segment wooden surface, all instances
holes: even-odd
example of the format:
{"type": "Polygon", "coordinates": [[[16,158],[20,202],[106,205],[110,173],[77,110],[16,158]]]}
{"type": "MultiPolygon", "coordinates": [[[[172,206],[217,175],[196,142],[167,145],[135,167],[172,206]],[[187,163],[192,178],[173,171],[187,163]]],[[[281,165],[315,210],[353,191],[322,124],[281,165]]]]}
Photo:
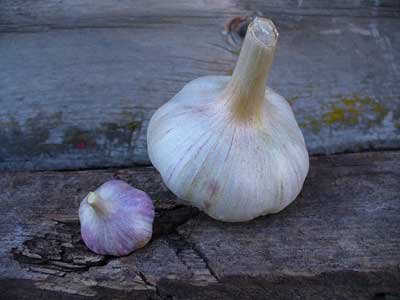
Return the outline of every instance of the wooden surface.
{"type": "Polygon", "coordinates": [[[280,33],[277,53],[268,84],[291,103],[311,154],[327,154],[373,150],[400,149],[400,2],[396,0],[359,1],[335,0],[225,0],[221,1],[99,0],[0,0],[0,172],[0,300],[7,299],[191,299],[306,299],[399,300],[400,294],[400,151],[371,152],[312,157],[310,172],[303,191],[296,201],[281,213],[241,224],[228,224],[215,221],[193,208],[175,204],[175,198],[162,183],[158,173],[151,167],[125,168],[137,164],[149,164],[145,138],[148,121],[155,110],[174,95],[189,81],[203,75],[230,75],[237,60],[247,22],[257,14],[273,19],[280,33]],[[88,192],[110,178],[120,178],[149,193],[155,201],[157,212],[152,242],[143,249],[123,258],[100,256],[89,252],[81,240],[77,212],[80,201],[88,192]]]}
{"type": "Polygon", "coordinates": [[[224,75],[231,74],[238,56],[244,27],[226,26],[234,17],[261,15],[271,18],[275,22],[280,33],[276,58],[269,81],[270,86],[290,101],[305,137],[309,151],[313,154],[349,152],[372,149],[397,149],[400,145],[400,2],[396,0],[376,1],[313,0],[247,1],[235,0],[213,1],[110,1],[0,0],[0,170],[53,170],[127,166],[135,164],[148,164],[145,135],[149,118],[160,105],[167,101],[189,81],[203,75],[216,74],[224,75]]]}
{"type": "Polygon", "coordinates": [[[399,299],[400,295],[400,183],[400,152],[371,152],[359,154],[344,154],[311,159],[311,168],[302,193],[295,202],[281,213],[245,223],[230,224],[215,221],[192,208],[174,204],[175,197],[162,185],[158,173],[151,167],[66,172],[4,173],[0,177],[0,212],[2,219],[0,230],[0,299],[131,299],[135,297],[143,299],[325,299],[399,299]],[[110,178],[119,178],[147,191],[156,202],[157,214],[153,239],[146,247],[123,258],[107,257],[93,254],[86,249],[80,237],[77,213],[79,203],[86,193],[110,178]]]}

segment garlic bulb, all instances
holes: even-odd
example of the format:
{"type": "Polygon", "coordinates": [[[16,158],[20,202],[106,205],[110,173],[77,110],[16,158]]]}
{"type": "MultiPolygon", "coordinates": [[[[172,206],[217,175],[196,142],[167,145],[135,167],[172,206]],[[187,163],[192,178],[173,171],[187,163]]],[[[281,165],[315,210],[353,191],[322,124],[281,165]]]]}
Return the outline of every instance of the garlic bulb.
{"type": "Polygon", "coordinates": [[[84,242],[89,249],[98,254],[120,256],[129,254],[133,250],[143,247],[150,241],[152,234],[152,226],[154,218],[154,209],[152,201],[147,194],[130,186],[130,185],[120,180],[112,180],[103,184],[95,191],[88,194],[83,200],[80,205],[79,212],[79,216],[81,224],[81,234],[84,242]]]}
{"type": "Polygon", "coordinates": [[[291,203],[300,192],[309,168],[309,160],[303,136],[298,126],[290,106],[284,98],[265,86],[272,61],[278,36],[275,26],[269,19],[257,18],[249,26],[233,76],[208,76],[199,78],[190,82],[173,98],[156,111],[150,122],[147,135],[149,158],[160,173],[167,187],[180,198],[202,210],[215,219],[226,221],[246,221],[259,216],[278,212],[291,203]]]}

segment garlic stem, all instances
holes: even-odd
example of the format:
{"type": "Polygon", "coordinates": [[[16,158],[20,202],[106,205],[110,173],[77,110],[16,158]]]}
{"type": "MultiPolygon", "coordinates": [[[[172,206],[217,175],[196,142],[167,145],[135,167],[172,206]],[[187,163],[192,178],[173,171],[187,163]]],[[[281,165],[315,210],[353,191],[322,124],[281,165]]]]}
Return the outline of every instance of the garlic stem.
{"type": "Polygon", "coordinates": [[[96,192],[89,192],[87,199],[88,204],[94,208],[98,213],[105,215],[107,211],[107,209],[104,204],[104,202],[96,192]]]}
{"type": "Polygon", "coordinates": [[[269,71],[272,63],[278,36],[278,33],[273,23],[268,19],[257,17],[249,26],[241,51],[239,58],[231,79],[223,93],[223,99],[227,99],[229,105],[233,116],[236,120],[247,121],[254,121],[258,122],[261,120],[262,106],[264,100],[266,83],[269,71]]]}

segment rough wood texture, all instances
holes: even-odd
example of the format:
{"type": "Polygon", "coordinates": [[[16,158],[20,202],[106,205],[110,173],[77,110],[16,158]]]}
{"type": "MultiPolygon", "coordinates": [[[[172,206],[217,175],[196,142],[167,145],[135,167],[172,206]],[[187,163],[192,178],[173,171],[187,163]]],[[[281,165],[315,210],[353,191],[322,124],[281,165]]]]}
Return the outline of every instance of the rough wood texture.
{"type": "Polygon", "coordinates": [[[238,56],[244,26],[229,26],[232,30],[227,34],[222,33],[228,21],[237,16],[260,14],[272,18],[280,31],[279,48],[268,84],[291,102],[311,153],[334,153],[364,149],[392,149],[400,147],[400,30],[400,4],[397,0],[379,1],[319,1],[315,0],[293,1],[286,0],[262,1],[142,1],[65,1],[43,0],[28,1],[0,0],[0,170],[40,170],[116,166],[148,163],[145,135],[148,121],[154,110],[180,90],[185,83],[199,76],[210,74],[230,75],[238,56]]]}
{"type": "Polygon", "coordinates": [[[275,14],[283,14],[303,16],[326,16],[377,17],[398,17],[400,13],[400,3],[396,0],[373,1],[367,0],[273,0],[266,1],[260,0],[191,1],[183,0],[172,0],[167,2],[158,0],[120,0],[117,5],[113,0],[96,1],[92,0],[53,1],[49,0],[0,0],[2,10],[0,14],[2,22],[0,25],[3,30],[24,30],[20,27],[40,27],[49,28],[66,26],[71,27],[93,24],[101,26],[114,24],[134,18],[143,17],[149,18],[172,17],[199,17],[224,16],[251,11],[260,11],[275,14]]]}
{"type": "Polygon", "coordinates": [[[400,200],[400,151],[375,153],[349,154],[312,158],[310,173],[302,193],[292,205],[281,213],[240,224],[223,223],[212,220],[195,209],[174,204],[174,198],[161,183],[159,175],[151,168],[142,168],[64,172],[4,173],[0,178],[0,209],[2,220],[0,230],[0,299],[132,299],[136,297],[143,299],[310,299],[399,299],[400,295],[400,200]],[[157,214],[154,239],[146,247],[126,257],[116,258],[95,255],[87,250],[81,240],[76,216],[79,203],[87,192],[110,178],[121,178],[149,192],[156,202],[157,214]]]}

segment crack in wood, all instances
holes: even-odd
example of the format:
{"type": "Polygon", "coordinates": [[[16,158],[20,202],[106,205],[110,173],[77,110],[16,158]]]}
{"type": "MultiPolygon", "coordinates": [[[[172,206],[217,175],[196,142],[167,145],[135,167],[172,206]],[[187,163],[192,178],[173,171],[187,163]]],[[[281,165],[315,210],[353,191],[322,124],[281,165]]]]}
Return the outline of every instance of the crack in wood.
{"type": "Polygon", "coordinates": [[[154,283],[149,280],[143,272],[138,272],[138,275],[146,285],[153,287],[154,287],[156,295],[162,300],[167,300],[169,299],[165,297],[161,294],[157,284],[158,283],[154,283]]]}
{"type": "Polygon", "coordinates": [[[57,270],[44,267],[37,267],[31,266],[27,269],[29,269],[29,271],[40,273],[48,275],[52,275],[60,277],[64,277],[66,273],[67,272],[57,270]]]}
{"type": "Polygon", "coordinates": [[[208,263],[207,259],[199,250],[193,243],[191,243],[175,230],[169,237],[168,241],[170,245],[174,250],[177,256],[182,262],[192,273],[193,284],[198,285],[207,285],[213,283],[217,283],[219,280],[217,276],[208,263]]]}
{"type": "Polygon", "coordinates": [[[199,211],[197,208],[188,206],[180,205],[174,206],[176,207],[165,209],[156,209],[156,215],[154,223],[153,234],[155,238],[162,235],[166,235],[174,232],[177,227],[182,225],[192,218],[198,215],[199,211]]]}
{"type": "Polygon", "coordinates": [[[190,246],[194,251],[204,262],[206,267],[209,271],[212,276],[213,276],[218,283],[220,280],[218,277],[218,276],[211,266],[210,267],[209,261],[206,255],[203,253],[201,251],[197,246],[196,244],[191,242],[187,239],[185,239],[177,230],[176,232],[184,241],[190,245],[190,246]]]}
{"type": "Polygon", "coordinates": [[[103,266],[107,264],[110,259],[106,256],[94,254],[87,249],[80,236],[79,223],[68,223],[54,222],[55,224],[52,232],[45,233],[43,236],[33,236],[29,239],[24,241],[20,247],[13,248],[11,252],[16,260],[22,265],[26,266],[35,265],[40,265],[42,269],[56,270],[47,272],[51,275],[62,274],[55,271],[65,272],[79,272],[86,271],[92,266],[103,266]]]}
{"type": "MultiPolygon", "coordinates": [[[[59,216],[52,220],[52,226],[46,232],[38,234],[32,233],[22,235],[27,239],[23,241],[21,246],[13,248],[11,252],[15,260],[28,269],[34,272],[62,277],[68,272],[82,272],[89,271],[90,267],[106,266],[115,257],[95,254],[87,249],[81,238],[80,231],[79,219],[69,217],[64,220],[59,216]]],[[[180,205],[171,208],[157,209],[157,217],[154,224],[154,232],[153,239],[172,233],[176,227],[184,224],[193,217],[198,215],[199,212],[197,208],[180,205]]],[[[145,282],[150,283],[146,278],[145,282]]]]}

